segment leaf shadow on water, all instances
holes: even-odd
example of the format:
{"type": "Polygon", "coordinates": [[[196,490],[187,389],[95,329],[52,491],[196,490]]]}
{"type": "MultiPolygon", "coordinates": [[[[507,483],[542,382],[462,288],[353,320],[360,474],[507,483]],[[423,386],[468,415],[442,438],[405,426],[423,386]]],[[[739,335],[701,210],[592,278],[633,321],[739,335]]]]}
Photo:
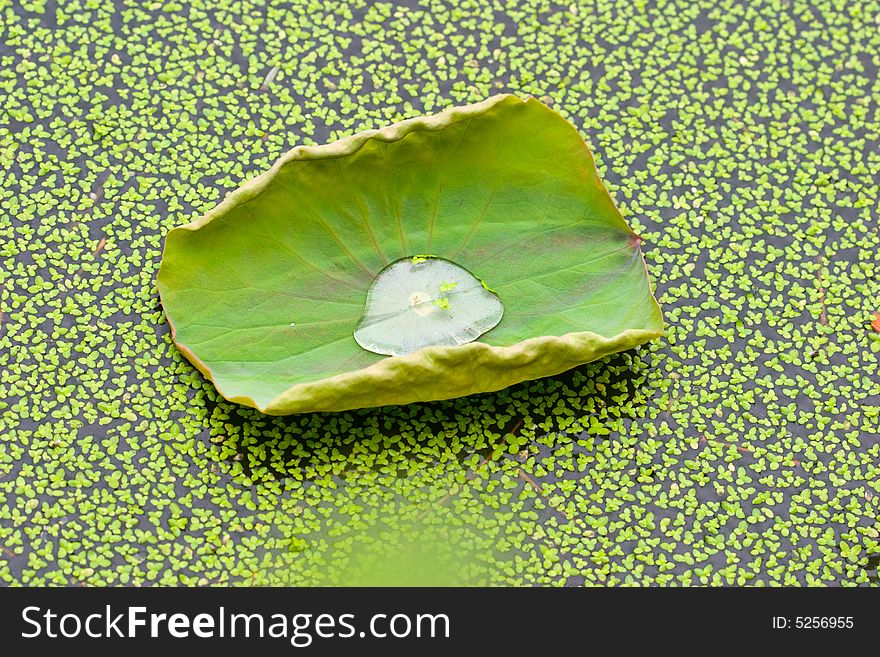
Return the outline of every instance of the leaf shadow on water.
{"type": "Polygon", "coordinates": [[[561,402],[540,404],[550,398],[558,398],[563,391],[580,391],[588,379],[601,380],[601,390],[594,388],[577,399],[582,403],[591,397],[590,406],[625,409],[633,398],[647,365],[631,351],[611,356],[538,381],[546,393],[536,400],[528,400],[528,391],[536,386],[536,381],[527,381],[501,391],[450,400],[331,413],[320,413],[286,416],[268,416],[256,410],[226,401],[214,392],[205,402],[205,415],[212,419],[209,430],[209,441],[223,447],[221,460],[239,463],[241,474],[253,481],[272,479],[281,480],[294,476],[305,481],[319,479],[329,473],[338,476],[367,467],[374,471],[395,471],[400,477],[411,474],[407,461],[415,454],[432,454],[436,460],[454,461],[461,464],[473,458],[488,459],[500,448],[507,451],[511,443],[524,441],[530,429],[537,435],[565,432],[553,411],[561,402]]]}
{"type": "MultiPolygon", "coordinates": [[[[624,416],[636,398],[647,371],[646,361],[633,351],[614,355],[544,380],[522,383],[502,391],[462,399],[346,412],[274,417],[215,397],[204,404],[211,420],[209,438],[217,450],[208,454],[223,462],[234,482],[245,489],[295,481],[295,486],[343,489],[348,485],[385,487],[382,494],[395,500],[382,509],[370,508],[362,493],[353,493],[365,508],[353,523],[350,511],[332,509],[313,533],[286,537],[273,528],[275,544],[289,547],[274,549],[273,559],[286,565],[275,570],[273,583],[297,583],[299,559],[308,558],[322,565],[320,578],[305,583],[331,585],[484,585],[493,581],[498,565],[522,557],[523,551],[541,555],[538,546],[497,547],[510,520],[503,517],[506,508],[476,503],[469,485],[477,476],[495,478],[512,473],[520,492],[529,486],[528,503],[519,511],[537,514],[538,522],[567,522],[571,520],[542,500],[541,485],[520,466],[526,452],[539,458],[546,457],[554,444],[586,437],[583,408],[615,407],[624,416]],[[394,481],[407,480],[401,493],[394,481]]],[[[596,441],[612,440],[612,435],[596,435],[596,441]]]]}

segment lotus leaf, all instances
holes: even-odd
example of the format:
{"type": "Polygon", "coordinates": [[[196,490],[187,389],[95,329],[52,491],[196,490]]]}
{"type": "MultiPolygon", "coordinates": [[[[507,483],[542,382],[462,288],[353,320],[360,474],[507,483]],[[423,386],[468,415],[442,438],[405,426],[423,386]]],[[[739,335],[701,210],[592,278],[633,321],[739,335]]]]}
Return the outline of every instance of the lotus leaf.
{"type": "MultiPolygon", "coordinates": [[[[324,146],[300,146],[287,153],[267,172],[247,182],[201,218],[169,231],[157,283],[176,346],[228,399],[273,414],[337,410],[443,399],[500,389],[525,380],[557,374],[581,364],[633,347],[662,334],[661,312],[652,294],[638,236],[628,227],[600,179],[588,147],[571,123],[538,101],[503,94],[480,103],[359,133],[324,146]],[[398,261],[421,258],[424,253],[480,278],[487,294],[474,296],[472,314],[432,341],[410,336],[407,322],[388,324],[388,334],[369,329],[374,311],[367,296],[398,261]]],[[[413,309],[424,300],[413,287],[408,298],[413,309]]],[[[447,303],[432,292],[431,302],[447,303]]]]}

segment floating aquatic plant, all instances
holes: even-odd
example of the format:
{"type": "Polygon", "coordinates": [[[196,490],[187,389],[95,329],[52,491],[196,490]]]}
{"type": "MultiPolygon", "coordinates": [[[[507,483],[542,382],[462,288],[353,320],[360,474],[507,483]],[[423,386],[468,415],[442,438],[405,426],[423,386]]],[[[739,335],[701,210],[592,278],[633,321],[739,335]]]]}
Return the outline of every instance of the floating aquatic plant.
{"type": "Polygon", "coordinates": [[[634,346],[662,333],[661,315],[650,288],[638,238],[626,224],[600,180],[587,145],[571,124],[540,102],[502,94],[480,103],[360,133],[321,147],[300,146],[282,157],[269,171],[246,183],[200,219],[169,232],[158,280],[163,304],[179,348],[228,398],[272,414],[353,408],[443,399],[499,389],[521,381],[551,375],[634,346]]]}
{"type": "MultiPolygon", "coordinates": [[[[7,3],[3,24],[0,220],[0,578],[3,586],[180,586],[328,584],[328,575],[350,576],[371,537],[394,544],[417,517],[466,532],[450,549],[496,554],[489,571],[492,585],[877,585],[880,554],[880,334],[870,327],[880,301],[877,164],[880,96],[875,64],[880,38],[870,3],[741,2],[557,3],[284,3],[284,12],[250,2],[166,3],[117,2],[7,3]],[[664,313],[665,336],[644,348],[489,395],[446,402],[277,418],[220,400],[211,384],[169,347],[153,284],[166,231],[271,164],[294,144],[394,121],[399,107],[412,114],[485,98],[500,81],[520,94],[536,94],[588,131],[604,181],[651,248],[645,253],[664,313]]],[[[480,264],[459,263],[497,289],[480,264]]]]}

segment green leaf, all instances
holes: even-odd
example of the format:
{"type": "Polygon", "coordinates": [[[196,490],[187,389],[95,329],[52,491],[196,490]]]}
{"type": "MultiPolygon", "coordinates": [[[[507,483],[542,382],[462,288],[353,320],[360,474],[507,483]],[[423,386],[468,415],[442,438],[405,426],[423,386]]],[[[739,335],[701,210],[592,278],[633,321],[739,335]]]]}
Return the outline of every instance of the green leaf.
{"type": "Polygon", "coordinates": [[[662,335],[662,316],[651,291],[638,237],[629,229],[600,180],[590,150],[571,124],[541,103],[502,94],[480,103],[360,133],[324,146],[299,146],[282,157],[270,170],[243,185],[200,219],[169,231],[158,277],[159,290],[177,347],[227,398],[271,414],[338,410],[450,398],[504,388],[524,380],[550,376],[662,335]],[[400,258],[429,258],[425,254],[448,259],[474,273],[504,303],[503,319],[476,342],[455,346],[430,346],[406,355],[385,357],[361,348],[353,337],[375,276],[400,258]]]}

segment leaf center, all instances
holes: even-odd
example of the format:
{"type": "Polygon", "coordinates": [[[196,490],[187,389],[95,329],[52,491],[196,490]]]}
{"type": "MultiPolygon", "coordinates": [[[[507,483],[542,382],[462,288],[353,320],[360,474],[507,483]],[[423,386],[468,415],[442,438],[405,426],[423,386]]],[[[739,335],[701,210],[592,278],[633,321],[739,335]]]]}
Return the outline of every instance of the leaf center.
{"type": "Polygon", "coordinates": [[[364,349],[385,355],[404,355],[429,346],[453,347],[474,341],[499,323],[503,314],[503,305],[498,296],[468,270],[452,261],[429,255],[416,255],[395,261],[379,272],[367,293],[364,314],[354,332],[355,341],[364,349]]]}
{"type": "Polygon", "coordinates": [[[413,293],[410,295],[409,302],[410,306],[416,314],[423,316],[428,315],[436,309],[434,302],[430,295],[425,292],[418,291],[413,293]]]}

